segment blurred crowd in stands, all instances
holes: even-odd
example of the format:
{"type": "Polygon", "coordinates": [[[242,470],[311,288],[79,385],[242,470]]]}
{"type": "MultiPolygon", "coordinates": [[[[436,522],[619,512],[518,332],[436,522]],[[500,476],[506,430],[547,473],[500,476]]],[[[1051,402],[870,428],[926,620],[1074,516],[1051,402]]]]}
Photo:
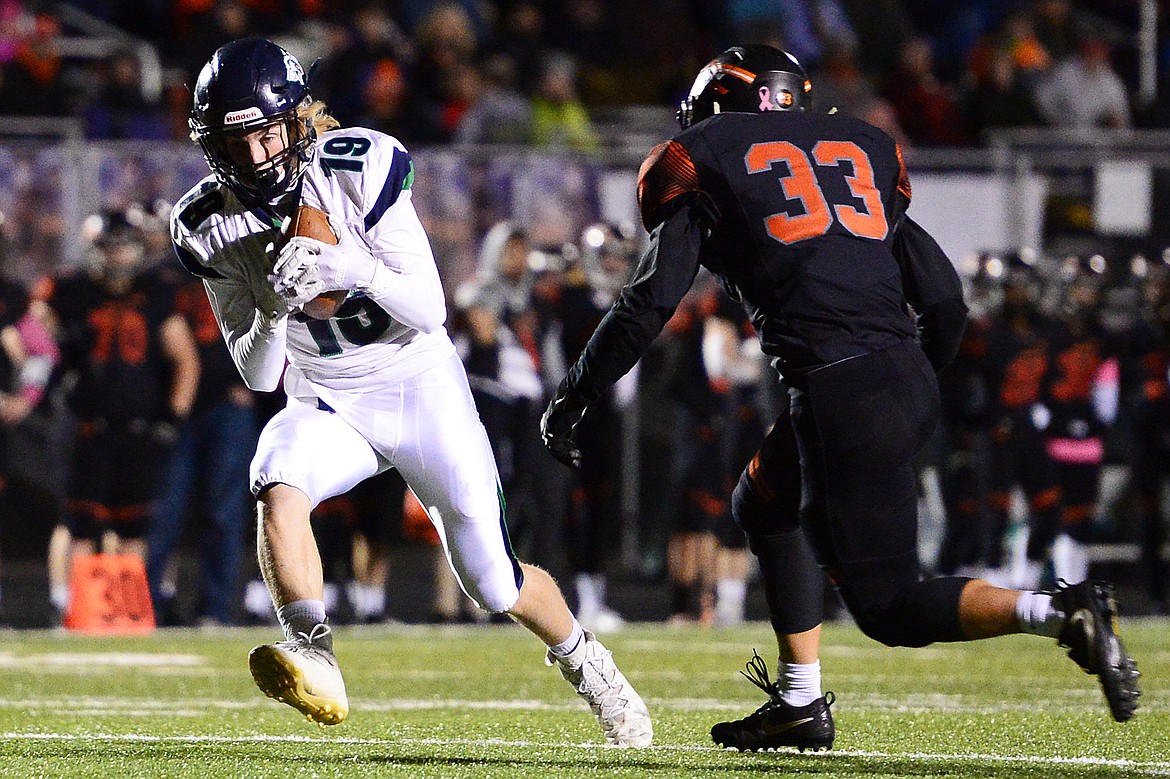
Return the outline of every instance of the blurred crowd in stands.
{"type": "Polygon", "coordinates": [[[342,122],[388,131],[411,147],[441,143],[529,143],[596,152],[600,142],[593,113],[615,106],[676,104],[703,62],[734,42],[772,42],[795,53],[813,77],[816,105],[862,116],[911,146],[980,146],[988,128],[1042,126],[1093,127],[1165,126],[1169,117],[1163,98],[1135,101],[1139,78],[1138,3],[1106,0],[810,0],[701,2],[676,0],[630,3],[607,0],[79,0],[66,3],[0,0],[0,103],[4,114],[80,117],[90,138],[185,138],[190,86],[212,50],[231,39],[253,34],[273,37],[307,64],[321,59],[312,87],[342,122]],[[108,52],[77,43],[87,36],[101,38],[108,52]]]}
{"type": "MultiPolygon", "coordinates": [[[[618,569],[670,586],[670,619],[683,624],[733,624],[743,618],[751,559],[729,514],[729,492],[786,398],[740,310],[703,277],[635,372],[590,412],[582,429],[585,467],[573,473],[549,458],[538,442],[538,414],[636,263],[645,235],[635,224],[600,219],[600,183],[555,160],[532,173],[590,193],[550,198],[504,169],[477,171],[433,151],[452,144],[505,144],[592,153],[606,149],[606,109],[650,105],[669,113],[702,63],[734,41],[776,42],[797,54],[812,74],[817,104],[861,116],[910,146],[978,146],[989,128],[1167,126],[1170,104],[1137,96],[1137,3],[1054,0],[916,0],[540,1],[149,0],[54,3],[0,0],[0,115],[79,117],[89,139],[185,140],[194,75],[218,45],[249,33],[274,37],[307,64],[322,59],[311,83],[340,121],[386,131],[423,151],[415,196],[439,257],[449,297],[449,320],[498,460],[513,541],[521,555],[563,576],[584,624],[605,631],[622,625],[606,576],[618,569]],[[515,217],[541,208],[574,212],[550,229],[543,220],[515,217]],[[465,264],[450,260],[457,243],[474,246],[465,264]],[[502,203],[522,190],[539,203],[502,203]],[[470,203],[444,203],[461,186],[470,203]],[[474,210],[469,227],[449,215],[474,210]],[[458,181],[440,191],[426,178],[458,181]]],[[[48,523],[50,599],[60,614],[69,609],[69,559],[98,548],[143,556],[157,613],[164,624],[224,624],[273,619],[267,593],[256,577],[246,468],[259,428],[283,399],[246,390],[229,361],[200,285],[174,263],[166,230],[167,201],[137,203],[124,189],[174,197],[207,172],[193,146],[180,166],[151,146],[136,178],[103,164],[101,190],[120,192],[85,224],[78,257],[65,257],[52,179],[14,153],[27,197],[0,221],[0,324],[0,422],[4,444],[0,517],[48,523]],[[43,280],[5,263],[6,234],[40,227],[55,241],[21,238],[22,255],[43,280]],[[199,594],[184,599],[174,553],[185,547],[198,559],[199,594]]],[[[1166,610],[1164,482],[1170,473],[1170,267],[1161,257],[1021,254],[982,257],[965,272],[973,318],[960,359],[944,376],[946,419],[922,467],[937,476],[946,532],[927,567],[976,574],[1018,586],[1082,577],[1095,541],[1137,541],[1149,609],[1166,610]],[[1017,492],[1029,539],[1015,554],[1008,531],[1017,492]]],[[[387,618],[392,549],[414,544],[433,570],[433,600],[423,609],[436,621],[476,620],[447,570],[435,533],[400,479],[388,473],[317,509],[330,614],[367,623],[387,618]]]]}

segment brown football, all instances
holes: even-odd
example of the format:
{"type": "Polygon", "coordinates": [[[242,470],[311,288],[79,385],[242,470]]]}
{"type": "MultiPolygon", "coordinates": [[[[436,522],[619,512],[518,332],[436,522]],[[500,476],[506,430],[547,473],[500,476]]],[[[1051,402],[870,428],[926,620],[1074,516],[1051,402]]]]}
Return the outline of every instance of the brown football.
{"type": "MultiPolygon", "coordinates": [[[[308,205],[300,205],[294,214],[287,235],[309,237],[335,246],[340,240],[330,226],[328,218],[324,211],[308,205]]],[[[302,311],[307,315],[316,319],[328,319],[334,316],[345,300],[348,294],[347,290],[325,291],[302,306],[302,311]]]]}

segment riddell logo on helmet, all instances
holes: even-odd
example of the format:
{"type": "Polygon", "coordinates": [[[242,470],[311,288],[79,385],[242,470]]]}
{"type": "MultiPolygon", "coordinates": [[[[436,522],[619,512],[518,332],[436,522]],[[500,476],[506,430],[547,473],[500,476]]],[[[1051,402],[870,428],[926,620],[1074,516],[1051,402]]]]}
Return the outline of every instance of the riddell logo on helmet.
{"type": "Polygon", "coordinates": [[[224,124],[234,124],[246,122],[251,120],[263,118],[263,114],[260,108],[254,107],[227,113],[224,117],[224,124]]]}

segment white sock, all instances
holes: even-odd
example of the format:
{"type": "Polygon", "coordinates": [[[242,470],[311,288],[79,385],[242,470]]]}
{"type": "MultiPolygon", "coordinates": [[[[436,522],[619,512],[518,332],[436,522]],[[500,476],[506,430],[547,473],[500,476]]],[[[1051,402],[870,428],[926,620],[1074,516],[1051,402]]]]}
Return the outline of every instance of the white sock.
{"type": "Polygon", "coordinates": [[[821,668],[819,660],[808,664],[802,664],[779,662],[779,678],[778,682],[781,692],[781,697],[784,702],[795,707],[805,706],[822,697],[821,686],[821,668]]]}
{"type": "Polygon", "coordinates": [[[323,601],[326,611],[335,611],[341,598],[341,590],[338,584],[330,582],[326,582],[323,586],[323,601]]]}
{"type": "Polygon", "coordinates": [[[70,601],[70,587],[66,584],[52,584],[50,591],[50,599],[52,604],[58,611],[65,612],[68,608],[70,601]]]}
{"type": "Polygon", "coordinates": [[[1061,533],[1054,542],[1052,550],[1052,560],[1054,572],[1054,577],[1058,580],[1062,579],[1068,582],[1080,582],[1088,578],[1089,568],[1089,560],[1086,546],[1074,539],[1066,533],[1061,533]]]}
{"type": "Polygon", "coordinates": [[[742,620],[746,595],[746,582],[738,579],[721,579],[716,582],[716,607],[718,612],[733,615],[739,615],[742,620]]]}
{"type": "Polygon", "coordinates": [[[604,579],[596,574],[583,574],[575,576],[575,583],[578,601],[577,612],[584,614],[591,614],[599,611],[604,600],[604,579]]]}
{"type": "Polygon", "coordinates": [[[355,614],[360,617],[365,613],[365,593],[363,592],[362,585],[355,581],[350,581],[345,586],[346,596],[355,614]]]}
{"type": "Polygon", "coordinates": [[[383,615],[385,608],[385,592],[381,587],[352,581],[346,588],[355,613],[360,618],[377,617],[383,615]]]}
{"type": "Polygon", "coordinates": [[[264,618],[269,617],[274,607],[268,590],[265,584],[259,580],[250,580],[245,587],[244,601],[245,609],[251,614],[264,618]]]}
{"type": "Polygon", "coordinates": [[[361,616],[374,617],[382,615],[385,611],[385,588],[375,585],[363,584],[358,586],[364,593],[363,597],[365,602],[365,607],[366,611],[361,616]]]}
{"type": "Polygon", "coordinates": [[[1019,595],[1016,606],[1016,614],[1021,630],[1025,633],[1050,637],[1057,637],[1063,624],[1064,616],[1055,606],[1053,598],[1049,593],[1025,591],[1019,595]]]}
{"type": "Polygon", "coordinates": [[[549,647],[550,652],[563,664],[570,668],[578,668],[583,663],[586,646],[586,640],[585,633],[578,621],[574,618],[570,635],[566,640],[559,644],[549,647]]]}
{"type": "Polygon", "coordinates": [[[1014,573],[1012,587],[1016,589],[1029,590],[1040,587],[1043,577],[1045,564],[1039,561],[1027,560],[1014,573]]]}
{"type": "Polygon", "coordinates": [[[325,604],[318,600],[305,599],[289,603],[279,609],[277,613],[278,619],[286,637],[291,638],[299,627],[304,632],[309,632],[305,625],[315,625],[326,621],[326,611],[325,604]]]}

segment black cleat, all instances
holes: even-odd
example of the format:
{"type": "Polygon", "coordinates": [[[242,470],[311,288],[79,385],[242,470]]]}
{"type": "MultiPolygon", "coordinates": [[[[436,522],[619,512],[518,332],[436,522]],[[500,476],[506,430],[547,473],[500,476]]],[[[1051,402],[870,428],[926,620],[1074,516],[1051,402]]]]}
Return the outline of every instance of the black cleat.
{"type": "Polygon", "coordinates": [[[769,694],[770,700],[750,715],[740,720],[718,723],[711,728],[712,741],[725,748],[751,752],[786,747],[795,747],[802,752],[808,749],[815,751],[832,748],[835,736],[835,730],[830,708],[835,701],[835,695],[831,692],[807,705],[798,707],[789,705],[782,700],[776,685],[770,682],[764,661],[756,653],[747,666],[749,673],[740,672],[751,682],[769,694]]]}
{"type": "Polygon", "coordinates": [[[1089,673],[1098,676],[1113,718],[1119,722],[1127,721],[1133,716],[1138,706],[1137,699],[1140,693],[1137,681],[1140,675],[1135,662],[1127,653],[1119,637],[1117,619],[1118,613],[1113,585],[1108,582],[1087,580],[1074,586],[1061,582],[1054,596],[1057,606],[1066,617],[1058,638],[1059,645],[1068,648],[1068,656],[1089,673]]]}

